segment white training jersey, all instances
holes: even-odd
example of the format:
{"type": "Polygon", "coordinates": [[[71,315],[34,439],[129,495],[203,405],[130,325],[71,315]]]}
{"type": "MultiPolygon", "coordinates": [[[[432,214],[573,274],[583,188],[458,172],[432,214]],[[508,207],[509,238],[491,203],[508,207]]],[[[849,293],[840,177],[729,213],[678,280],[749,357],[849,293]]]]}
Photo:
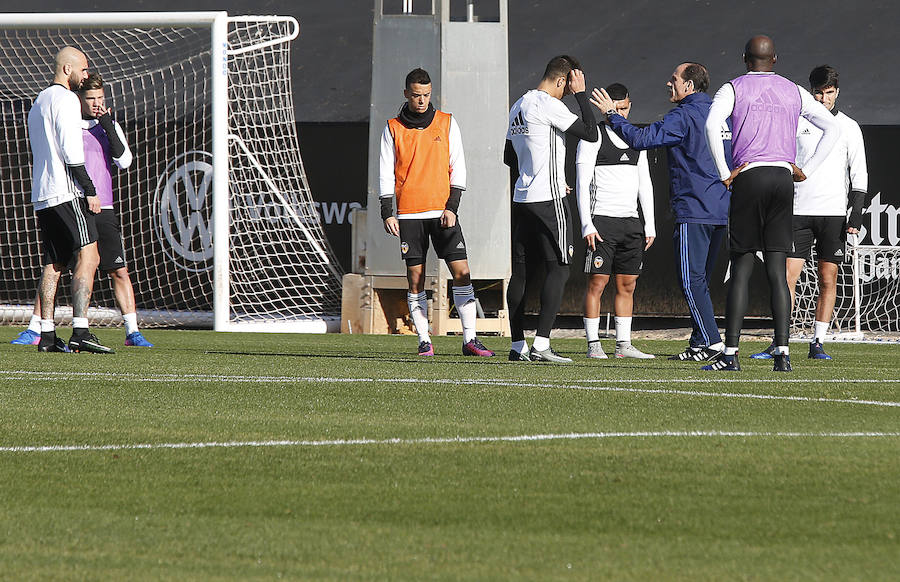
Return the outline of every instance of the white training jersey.
{"type": "Polygon", "coordinates": [[[67,165],[81,165],[85,163],[82,133],[82,124],[80,100],[74,92],[59,84],[54,84],[39,93],[28,115],[28,133],[33,158],[32,201],[36,211],[68,202],[84,194],[68,170],[67,165]]]}
{"type": "Polygon", "coordinates": [[[643,213],[645,236],[656,237],[653,200],[653,191],[646,151],[635,152],[614,132],[604,124],[600,129],[598,142],[579,141],[576,155],[576,190],[583,237],[596,232],[592,216],[606,216],[620,218],[639,218],[638,203],[643,213]],[[617,149],[622,150],[622,164],[597,165],[597,156],[606,139],[617,149]],[[628,159],[628,155],[638,155],[637,164],[628,159]]]}
{"type": "Polygon", "coordinates": [[[507,139],[511,141],[518,159],[519,177],[516,183],[513,198],[515,202],[533,203],[560,199],[566,196],[565,167],[565,133],[579,118],[567,108],[563,102],[540,90],[532,89],[516,101],[509,113],[509,123],[507,139]]]}
{"type": "MultiPolygon", "coordinates": [[[[851,189],[866,192],[868,187],[867,167],[862,132],[856,121],[839,111],[834,117],[841,129],[840,138],[818,170],[804,181],[795,183],[794,214],[806,216],[846,216],[848,205],[848,194],[851,189]]],[[[797,143],[797,165],[802,168],[815,151],[822,135],[822,131],[802,117],[798,126],[797,143]]]]}

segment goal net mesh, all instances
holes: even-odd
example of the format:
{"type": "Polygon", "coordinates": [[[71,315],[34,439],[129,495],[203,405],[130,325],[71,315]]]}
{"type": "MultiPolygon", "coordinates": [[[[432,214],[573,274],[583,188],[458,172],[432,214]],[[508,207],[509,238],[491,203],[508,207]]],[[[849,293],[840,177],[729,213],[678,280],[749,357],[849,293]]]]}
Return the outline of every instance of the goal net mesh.
{"type": "MultiPolygon", "coordinates": [[[[89,58],[89,67],[104,77],[107,105],[122,126],[135,158],[131,168],[115,173],[113,186],[139,312],[143,325],[212,325],[213,304],[213,249],[211,35],[209,26],[167,28],[136,25],[120,29],[33,29],[0,27],[0,114],[4,136],[0,145],[0,227],[5,233],[0,242],[0,304],[31,306],[41,269],[40,238],[31,202],[31,165],[26,120],[33,99],[52,79],[51,63],[57,50],[66,45],[78,46],[89,58]]],[[[294,321],[340,314],[340,268],[326,240],[306,179],[297,136],[291,92],[289,53],[292,19],[242,17],[228,19],[228,145],[230,322],[294,321]]],[[[100,275],[92,298],[91,323],[119,324],[110,280],[100,275]]],[[[29,308],[4,310],[6,321],[27,319],[29,308]]],[[[59,305],[70,305],[66,278],[60,285],[59,305]]]]}
{"type": "MultiPolygon", "coordinates": [[[[900,247],[856,245],[848,245],[851,262],[839,265],[835,308],[830,334],[900,333],[900,251],[900,247]],[[854,277],[858,280],[859,296],[859,329],[856,322],[857,309],[854,294],[854,277]]],[[[794,311],[792,315],[792,333],[796,335],[812,336],[818,293],[818,277],[816,256],[814,248],[812,259],[807,261],[798,280],[794,311]]]]}

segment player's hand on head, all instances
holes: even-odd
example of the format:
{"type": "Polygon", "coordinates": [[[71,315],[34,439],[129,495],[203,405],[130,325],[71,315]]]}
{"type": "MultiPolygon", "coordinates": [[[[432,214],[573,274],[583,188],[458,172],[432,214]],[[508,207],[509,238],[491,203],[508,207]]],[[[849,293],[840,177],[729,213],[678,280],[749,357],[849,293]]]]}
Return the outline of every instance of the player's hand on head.
{"type": "Polygon", "coordinates": [[[384,220],[384,225],[385,230],[388,234],[399,237],[399,223],[396,217],[391,216],[384,220]]]}
{"type": "Polygon", "coordinates": [[[574,93],[584,92],[586,88],[584,73],[578,69],[572,69],[568,76],[568,83],[570,91],[574,93]]]}
{"type": "Polygon", "coordinates": [[[451,228],[455,226],[456,222],[456,215],[454,212],[445,209],[442,213],[440,219],[440,223],[443,228],[451,228]]]}

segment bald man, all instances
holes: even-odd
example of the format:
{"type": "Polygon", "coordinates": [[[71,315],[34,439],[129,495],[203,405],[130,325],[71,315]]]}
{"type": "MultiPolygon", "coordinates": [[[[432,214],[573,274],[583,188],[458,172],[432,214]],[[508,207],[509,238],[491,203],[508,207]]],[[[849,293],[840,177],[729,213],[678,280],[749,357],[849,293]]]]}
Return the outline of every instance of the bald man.
{"type": "Polygon", "coordinates": [[[44,269],[39,287],[41,303],[41,338],[38,344],[38,352],[79,352],[112,353],[111,349],[102,345],[88,329],[87,311],[99,258],[97,247],[97,233],[94,217],[101,210],[95,187],[86,170],[81,118],[81,105],[76,92],[88,75],[88,59],[80,50],[67,45],[55,57],[53,83],[38,95],[28,115],[28,131],[33,160],[32,185],[32,200],[41,233],[44,269]],[[56,336],[54,320],[55,299],[61,273],[73,264],[72,287],[73,315],[73,332],[68,346],[56,336]]]}
{"type": "Polygon", "coordinates": [[[817,170],[839,138],[840,129],[826,108],[804,88],[774,73],[777,58],[773,41],[768,36],[755,36],[746,43],[743,57],[748,73],[723,85],[714,97],[705,127],[707,142],[721,180],[732,192],[729,214],[729,235],[731,267],[731,279],[726,307],[725,351],[713,363],[701,369],[711,371],[737,371],[741,369],[737,355],[739,338],[748,301],[749,288],[756,252],[762,251],[770,290],[776,348],[773,354],[774,371],[791,372],[788,344],[790,317],[790,295],[786,280],[786,258],[793,245],[792,229],[794,182],[802,181],[817,170]],[[808,158],[802,169],[796,166],[796,135],[800,116],[824,132],[814,154],[808,158]],[[733,169],[728,166],[721,138],[721,124],[730,117],[732,125],[732,145],[733,169]]]}

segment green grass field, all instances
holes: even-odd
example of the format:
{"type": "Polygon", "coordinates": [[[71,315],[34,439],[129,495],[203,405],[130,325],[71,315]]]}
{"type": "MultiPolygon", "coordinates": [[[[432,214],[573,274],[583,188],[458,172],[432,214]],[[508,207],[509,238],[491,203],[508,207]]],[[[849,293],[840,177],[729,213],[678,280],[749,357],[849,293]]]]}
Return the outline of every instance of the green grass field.
{"type": "MultiPolygon", "coordinates": [[[[900,565],[900,345],[830,345],[834,362],[806,361],[805,345],[795,344],[794,374],[774,374],[769,364],[746,358],[764,344],[742,344],[742,373],[703,373],[696,363],[624,360],[589,362],[582,357],[583,341],[554,339],[556,349],[577,359],[572,365],[522,364],[460,357],[458,338],[435,338],[436,358],[418,358],[413,337],[255,335],[149,329],[155,349],[121,348],[116,355],[46,354],[7,343],[19,329],[0,327],[0,580],[272,580],[898,580],[900,565]]],[[[636,341],[637,346],[660,355],[679,352],[682,342],[636,341]]],[[[98,330],[110,345],[122,345],[122,330],[98,330]]],[[[505,356],[509,340],[486,337],[486,343],[505,356]]]]}

